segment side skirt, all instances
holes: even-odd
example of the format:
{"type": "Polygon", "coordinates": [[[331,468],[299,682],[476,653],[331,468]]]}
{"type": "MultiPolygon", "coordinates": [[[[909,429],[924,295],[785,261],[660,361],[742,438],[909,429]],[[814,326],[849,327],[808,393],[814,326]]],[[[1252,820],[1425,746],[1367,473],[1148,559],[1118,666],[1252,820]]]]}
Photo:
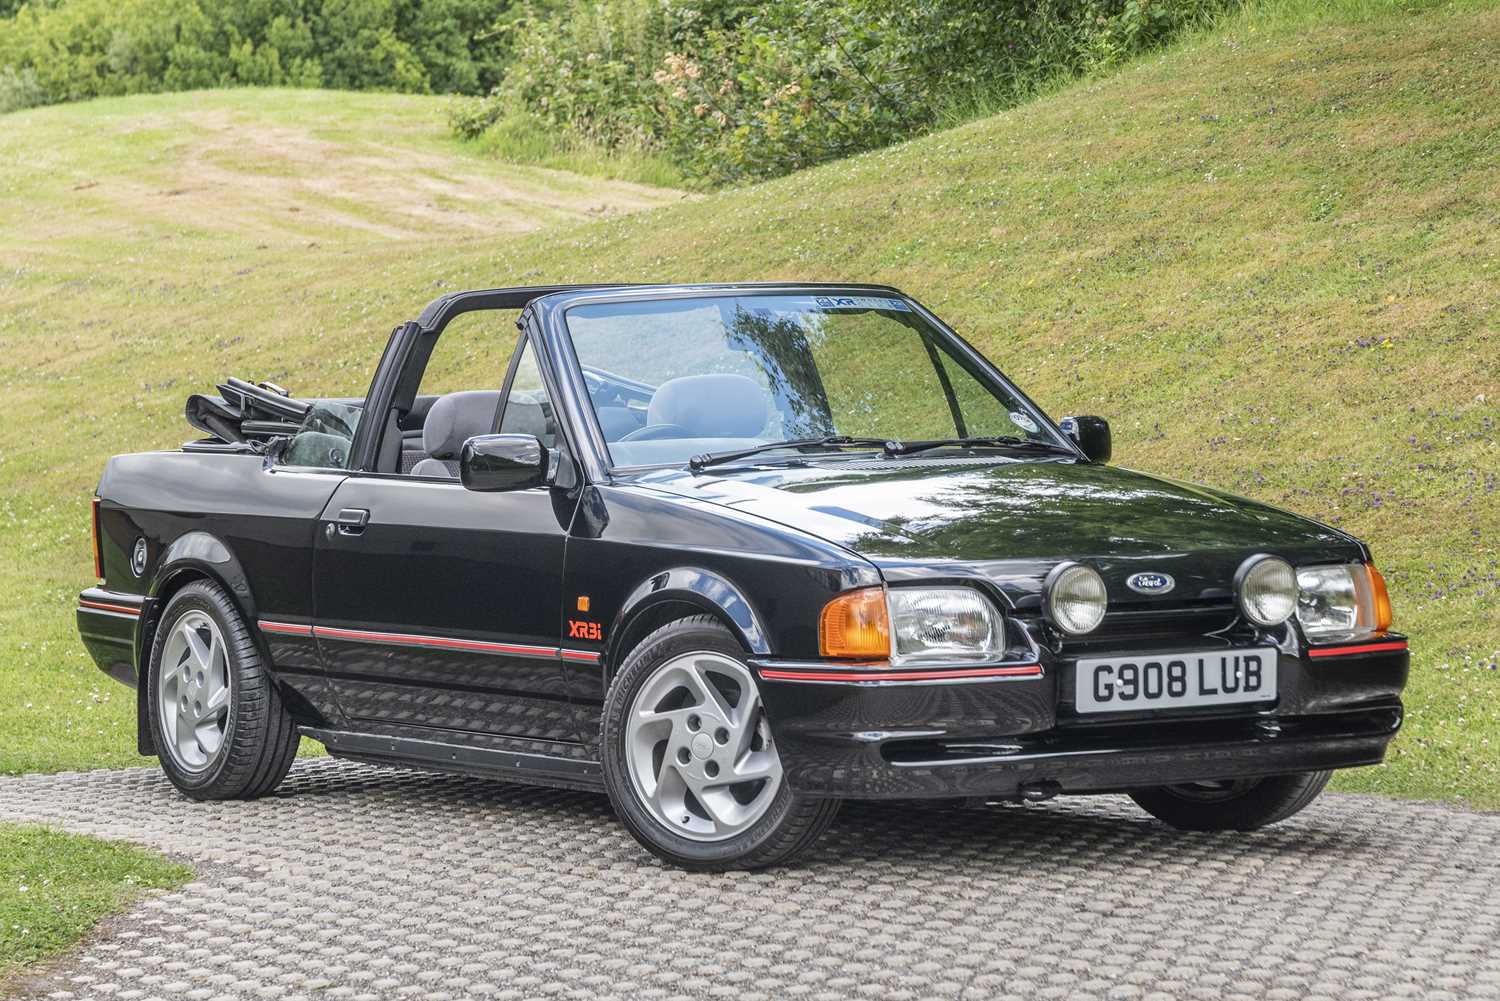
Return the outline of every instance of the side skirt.
{"type": "Polygon", "coordinates": [[[360,732],[303,727],[301,733],[324,744],[331,756],[384,764],[485,776],[509,782],[591,791],[604,791],[602,768],[596,761],[457,744],[417,738],[387,736],[360,732]]]}

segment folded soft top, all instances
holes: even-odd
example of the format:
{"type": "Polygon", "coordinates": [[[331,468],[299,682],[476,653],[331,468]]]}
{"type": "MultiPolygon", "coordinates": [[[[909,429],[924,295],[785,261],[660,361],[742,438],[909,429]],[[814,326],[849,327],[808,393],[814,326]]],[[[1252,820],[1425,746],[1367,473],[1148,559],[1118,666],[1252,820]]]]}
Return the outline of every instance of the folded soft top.
{"type": "Polygon", "coordinates": [[[268,382],[256,384],[232,377],[217,386],[218,396],[195,394],[186,400],[185,417],[190,425],[227,444],[263,442],[275,437],[295,434],[312,406],[312,402],[292,398],[285,389],[268,382]]]}

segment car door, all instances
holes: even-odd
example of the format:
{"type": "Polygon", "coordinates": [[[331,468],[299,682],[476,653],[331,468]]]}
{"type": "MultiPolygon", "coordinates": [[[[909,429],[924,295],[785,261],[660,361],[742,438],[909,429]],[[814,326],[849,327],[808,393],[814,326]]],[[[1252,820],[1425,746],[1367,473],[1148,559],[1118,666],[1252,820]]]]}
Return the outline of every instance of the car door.
{"type": "MultiPolygon", "coordinates": [[[[455,478],[356,472],[339,485],[325,511],[315,550],[314,585],[319,654],[343,714],[355,725],[381,724],[441,731],[460,731],[573,742],[579,738],[559,657],[558,629],[565,540],[575,502],[560,489],[546,486],[505,493],[470,492],[455,478]]],[[[542,383],[528,342],[520,342],[501,411],[510,416],[527,382],[542,383]]],[[[535,408],[537,388],[524,405],[535,408]]]]}

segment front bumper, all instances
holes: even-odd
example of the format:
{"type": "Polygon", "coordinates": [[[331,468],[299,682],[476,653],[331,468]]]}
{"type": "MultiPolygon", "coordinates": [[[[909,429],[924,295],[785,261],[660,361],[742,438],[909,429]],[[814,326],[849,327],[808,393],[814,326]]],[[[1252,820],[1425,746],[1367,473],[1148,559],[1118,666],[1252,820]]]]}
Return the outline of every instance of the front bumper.
{"type": "Polygon", "coordinates": [[[953,680],[829,680],[813,666],[756,660],[762,695],[788,783],[800,793],[846,798],[1040,798],[1059,793],[1095,793],[1194,781],[1254,777],[1378,764],[1404,719],[1400,696],[1409,667],[1404,642],[1378,651],[1332,657],[1280,656],[1281,687],[1276,704],[1083,717],[1072,712],[1072,662],[1044,663],[1040,674],[953,680]],[[821,680],[786,680],[798,674],[821,680]]]}

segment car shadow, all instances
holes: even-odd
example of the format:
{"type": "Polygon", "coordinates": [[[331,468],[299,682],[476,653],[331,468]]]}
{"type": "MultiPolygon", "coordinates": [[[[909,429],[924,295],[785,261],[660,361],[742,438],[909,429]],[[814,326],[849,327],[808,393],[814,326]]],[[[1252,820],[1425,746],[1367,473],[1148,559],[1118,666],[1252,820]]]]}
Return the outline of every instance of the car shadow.
{"type": "MultiPolygon", "coordinates": [[[[1023,857],[1030,872],[1120,864],[1142,865],[1198,859],[1210,864],[1231,856],[1240,862],[1260,856],[1283,861],[1381,853],[1386,842],[1378,825],[1362,823],[1348,810],[1317,803],[1290,821],[1258,831],[1207,833],[1177,831],[1148,816],[1124,796],[1060,797],[1044,803],[965,807],[946,803],[903,800],[846,802],[829,831],[814,848],[786,867],[792,869],[902,863],[951,865],[957,860],[990,867],[1023,857]]],[[[541,825],[616,824],[612,809],[604,794],[511,783],[485,778],[326,760],[300,762],[276,796],[305,800],[328,796],[386,799],[406,810],[424,803],[437,810],[480,805],[508,812],[524,812],[541,825]]],[[[612,845],[646,866],[659,864],[627,840],[609,839],[612,845]]]]}
{"type": "Polygon", "coordinates": [[[1284,823],[1256,831],[1180,832],[1149,816],[1125,796],[1063,797],[1039,804],[1000,804],[978,807],[955,807],[907,801],[856,801],[846,803],[830,832],[806,861],[811,864],[951,858],[956,854],[1004,859],[1024,855],[1030,864],[1073,866],[1129,858],[1135,865],[1161,860],[1179,862],[1188,857],[1215,858],[1231,853],[1239,859],[1261,855],[1284,860],[1377,850],[1383,840],[1378,832],[1316,807],[1284,823]]]}

